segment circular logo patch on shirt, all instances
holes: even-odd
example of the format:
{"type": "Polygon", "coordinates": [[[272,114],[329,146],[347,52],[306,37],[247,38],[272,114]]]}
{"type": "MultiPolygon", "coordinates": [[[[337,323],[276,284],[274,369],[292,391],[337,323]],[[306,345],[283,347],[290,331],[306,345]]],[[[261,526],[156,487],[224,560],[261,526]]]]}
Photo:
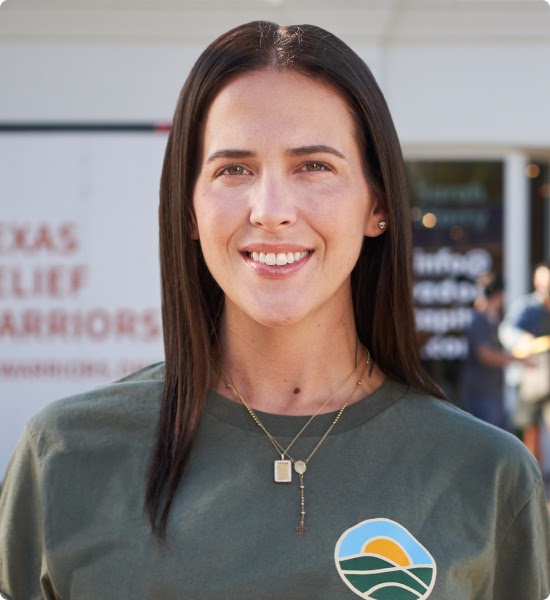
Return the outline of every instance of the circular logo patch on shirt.
{"type": "Polygon", "coordinates": [[[437,570],[435,561],[431,555],[410,532],[398,523],[388,519],[381,518],[364,521],[345,531],[338,541],[335,548],[335,561],[338,572],[345,584],[356,594],[366,600],[423,600],[429,597],[435,584],[437,570]]]}

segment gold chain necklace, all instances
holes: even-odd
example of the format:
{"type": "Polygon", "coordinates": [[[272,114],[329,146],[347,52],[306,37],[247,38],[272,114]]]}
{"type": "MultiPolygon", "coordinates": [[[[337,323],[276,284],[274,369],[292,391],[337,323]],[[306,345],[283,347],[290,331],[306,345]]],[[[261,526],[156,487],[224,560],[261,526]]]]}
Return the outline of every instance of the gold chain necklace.
{"type": "Polygon", "coordinates": [[[247,409],[255,421],[266,434],[281,454],[282,460],[275,463],[281,463],[279,471],[275,469],[275,482],[280,483],[284,483],[291,482],[292,472],[290,468],[287,475],[283,473],[283,468],[284,464],[290,465],[290,461],[285,461],[284,457],[297,440],[309,425],[344,386],[355,372],[357,369],[357,362],[353,369],[339,386],[315,412],[298,432],[287,447],[288,448],[284,449],[276,444],[278,443],[265,428],[255,413],[249,409],[248,405],[231,380],[229,380],[218,368],[218,374],[226,386],[247,409]]]}
{"type": "MultiPolygon", "coordinates": [[[[304,476],[308,463],[328,436],[339,420],[359,388],[362,384],[362,379],[370,362],[370,352],[366,348],[366,361],[359,379],[351,393],[338,412],[335,418],[308,456],[303,460],[295,460],[288,452],[295,442],[311,422],[334,396],[338,390],[334,392],[307,422],[293,439],[286,450],[266,428],[254,411],[248,404],[233,384],[228,382],[222,375],[223,381],[241,402],[254,421],[266,435],[282,458],[274,461],[274,482],[279,483],[292,483],[292,464],[300,480],[300,523],[296,530],[301,536],[308,530],[305,526],[305,495],[304,476]]],[[[355,368],[342,385],[346,383],[356,369],[355,368]]]]}

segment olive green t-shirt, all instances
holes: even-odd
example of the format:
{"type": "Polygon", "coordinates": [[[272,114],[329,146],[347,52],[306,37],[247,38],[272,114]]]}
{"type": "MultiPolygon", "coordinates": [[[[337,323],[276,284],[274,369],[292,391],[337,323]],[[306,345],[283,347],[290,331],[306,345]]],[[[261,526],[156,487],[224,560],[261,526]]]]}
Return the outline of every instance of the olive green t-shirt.
{"type": "MultiPolygon", "coordinates": [[[[49,405],[29,422],[9,465],[0,499],[0,592],[12,600],[58,599],[95,600],[352,600],[357,597],[375,600],[545,600],[550,594],[550,527],[540,472],[533,458],[514,437],[480,422],[448,404],[388,380],[373,394],[347,408],[333,430],[309,462],[304,477],[305,534],[300,535],[300,481],[295,473],[291,483],[274,483],[274,461],[281,458],[242,405],[212,392],[207,397],[201,425],[170,515],[166,547],[154,542],[143,508],[145,483],[153,449],[163,382],[163,369],[159,364],[112,385],[49,405]]],[[[289,452],[296,459],[306,459],[336,415],[318,415],[289,452]]],[[[265,426],[285,447],[308,418],[258,413],[265,426]]]]}

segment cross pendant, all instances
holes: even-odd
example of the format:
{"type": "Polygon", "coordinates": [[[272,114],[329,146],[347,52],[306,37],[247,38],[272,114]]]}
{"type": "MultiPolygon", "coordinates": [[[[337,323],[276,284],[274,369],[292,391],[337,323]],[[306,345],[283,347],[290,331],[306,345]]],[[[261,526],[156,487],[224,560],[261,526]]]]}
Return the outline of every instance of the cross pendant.
{"type": "Polygon", "coordinates": [[[306,531],[308,531],[308,528],[306,528],[304,522],[302,521],[299,526],[295,529],[299,534],[299,535],[303,536],[306,531]]]}

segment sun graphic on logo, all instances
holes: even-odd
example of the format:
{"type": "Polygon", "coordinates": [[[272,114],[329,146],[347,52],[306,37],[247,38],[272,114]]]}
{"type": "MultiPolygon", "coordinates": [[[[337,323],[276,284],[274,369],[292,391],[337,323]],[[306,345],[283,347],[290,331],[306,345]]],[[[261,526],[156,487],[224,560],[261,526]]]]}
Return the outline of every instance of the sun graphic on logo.
{"type": "Polygon", "coordinates": [[[363,553],[387,559],[397,565],[404,567],[410,566],[412,563],[411,559],[402,546],[392,539],[380,537],[378,538],[372,539],[363,547],[363,553]]]}

